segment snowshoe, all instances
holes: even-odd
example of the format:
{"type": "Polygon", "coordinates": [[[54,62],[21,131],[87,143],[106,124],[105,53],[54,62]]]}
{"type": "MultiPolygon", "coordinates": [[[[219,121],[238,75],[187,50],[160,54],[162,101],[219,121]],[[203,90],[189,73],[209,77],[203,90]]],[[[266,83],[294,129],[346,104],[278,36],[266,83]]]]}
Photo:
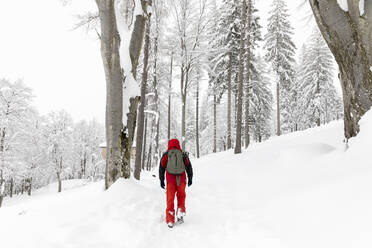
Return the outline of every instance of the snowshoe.
{"type": "Polygon", "coordinates": [[[179,216],[181,217],[177,217],[177,222],[175,223],[180,224],[184,223],[184,221],[183,216],[179,216]]]}
{"type": "Polygon", "coordinates": [[[170,223],[172,222],[168,223],[167,224],[169,228],[173,228],[174,227],[174,223],[170,223]]]}

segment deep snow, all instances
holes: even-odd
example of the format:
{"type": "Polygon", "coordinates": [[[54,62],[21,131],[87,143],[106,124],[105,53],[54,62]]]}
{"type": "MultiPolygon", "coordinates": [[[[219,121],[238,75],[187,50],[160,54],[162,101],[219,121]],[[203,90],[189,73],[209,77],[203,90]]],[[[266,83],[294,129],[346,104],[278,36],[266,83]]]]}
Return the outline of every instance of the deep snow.
{"type": "Polygon", "coordinates": [[[273,138],[261,144],[254,144],[242,154],[236,156],[230,151],[209,155],[197,160],[193,159],[194,175],[193,185],[187,189],[187,215],[183,225],[170,229],[164,224],[165,192],[160,188],[158,179],[153,177],[151,173],[142,173],[142,181],[128,180],[120,180],[107,191],[103,192],[103,182],[87,183],[83,181],[67,182],[67,189],[58,194],[50,188],[36,192],[35,196],[10,199],[5,199],[4,208],[0,208],[0,247],[12,248],[33,247],[37,248],[64,247],[94,248],[129,247],[236,247],[290,248],[372,247],[372,163],[370,157],[372,141],[372,112],[370,111],[361,122],[361,132],[359,136],[351,140],[347,152],[343,141],[343,126],[340,121],[322,127],[273,138]]]}

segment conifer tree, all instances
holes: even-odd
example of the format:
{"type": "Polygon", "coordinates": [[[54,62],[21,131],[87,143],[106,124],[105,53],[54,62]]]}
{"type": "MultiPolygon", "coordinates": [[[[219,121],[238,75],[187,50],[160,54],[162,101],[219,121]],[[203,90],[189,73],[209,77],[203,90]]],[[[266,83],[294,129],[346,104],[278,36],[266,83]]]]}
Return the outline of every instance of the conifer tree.
{"type": "Polygon", "coordinates": [[[303,61],[304,74],[301,81],[301,96],[303,111],[306,115],[306,120],[310,126],[315,124],[319,127],[322,122],[329,122],[331,117],[330,112],[334,113],[337,108],[338,96],[333,83],[333,66],[332,55],[319,30],[315,29],[310,39],[303,61]]]}
{"type": "Polygon", "coordinates": [[[291,107],[290,90],[293,85],[294,77],[294,56],[296,48],[292,40],[291,36],[293,33],[293,29],[288,19],[289,16],[286,4],[283,0],[274,0],[272,4],[272,10],[268,13],[270,14],[268,28],[268,32],[265,36],[265,48],[267,51],[265,59],[272,64],[272,69],[275,73],[277,77],[276,87],[277,129],[277,135],[280,135],[284,131],[290,130],[292,120],[290,119],[291,107]]]}

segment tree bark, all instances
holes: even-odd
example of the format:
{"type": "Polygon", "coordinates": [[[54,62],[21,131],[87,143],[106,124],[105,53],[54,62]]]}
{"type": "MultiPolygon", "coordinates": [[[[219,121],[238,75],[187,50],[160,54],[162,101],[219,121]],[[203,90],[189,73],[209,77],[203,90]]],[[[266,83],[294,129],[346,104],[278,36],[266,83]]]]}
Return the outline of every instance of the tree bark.
{"type": "Polygon", "coordinates": [[[343,11],[339,6],[335,0],[309,0],[313,12],[317,23],[320,30],[339,66],[344,104],[344,132],[347,139],[357,135],[360,130],[359,125],[359,120],[369,109],[372,105],[372,73],[370,68],[372,64],[372,1],[364,1],[365,14],[361,15],[358,5],[360,1],[352,0],[348,0],[348,12],[343,11]]]}
{"type": "Polygon", "coordinates": [[[231,149],[232,145],[231,138],[231,93],[232,75],[232,53],[230,50],[229,55],[229,65],[228,72],[227,91],[228,95],[227,110],[227,149],[231,149]]]}
{"type": "Polygon", "coordinates": [[[242,10],[241,31],[240,44],[239,65],[239,78],[237,106],[237,115],[236,136],[236,141],[234,153],[236,154],[241,153],[242,142],[241,138],[242,132],[242,103],[243,87],[244,65],[244,43],[245,35],[246,13],[246,0],[243,0],[242,10]]]}
{"type": "Polygon", "coordinates": [[[4,188],[5,180],[3,178],[3,173],[1,169],[0,172],[0,208],[1,208],[4,196],[4,188]]]}
{"type": "Polygon", "coordinates": [[[160,130],[160,119],[159,104],[160,106],[159,97],[158,82],[157,75],[158,71],[157,73],[158,49],[158,38],[156,35],[154,42],[154,79],[153,83],[154,83],[155,103],[155,110],[157,114],[156,119],[156,127],[155,146],[155,153],[156,161],[158,162],[160,158],[159,144],[160,130]]]}
{"type": "Polygon", "coordinates": [[[14,180],[12,177],[10,180],[10,184],[9,195],[12,199],[13,194],[14,184],[14,180]]]}
{"type": "Polygon", "coordinates": [[[245,94],[246,96],[245,103],[246,101],[245,112],[245,148],[247,149],[249,145],[250,141],[249,132],[249,90],[250,84],[249,86],[250,79],[250,75],[251,55],[251,41],[250,43],[251,37],[250,33],[251,31],[251,0],[248,0],[247,13],[247,20],[248,18],[247,25],[247,33],[248,31],[247,38],[247,44],[246,65],[247,70],[246,77],[246,90],[245,94]]]}
{"type": "Polygon", "coordinates": [[[217,151],[217,120],[216,122],[217,114],[217,101],[216,90],[214,90],[213,97],[213,130],[213,153],[216,153],[217,151]]]}
{"type": "Polygon", "coordinates": [[[171,134],[171,98],[172,84],[172,80],[173,74],[172,76],[173,68],[173,50],[171,55],[170,72],[169,86],[168,93],[168,140],[170,140],[171,134]]]}
{"type": "Polygon", "coordinates": [[[122,158],[121,165],[122,165],[121,170],[121,176],[126,179],[130,178],[130,166],[131,152],[134,134],[136,125],[138,105],[140,100],[140,97],[136,96],[138,97],[132,98],[130,100],[129,112],[127,114],[127,126],[122,129],[121,136],[121,146],[122,148],[121,153],[122,151],[121,158],[122,158]]]}
{"type": "Polygon", "coordinates": [[[185,71],[184,66],[182,63],[181,70],[181,97],[182,102],[181,119],[181,136],[182,149],[185,149],[185,122],[186,98],[186,93],[184,89],[185,71]]]}
{"type": "MultiPolygon", "coordinates": [[[[99,12],[101,27],[101,54],[104,67],[106,82],[106,135],[107,151],[105,183],[106,190],[110,186],[121,176],[128,179],[130,176],[130,156],[136,120],[137,108],[139,97],[130,98],[130,109],[128,115],[127,125],[125,128],[122,123],[123,117],[123,84],[124,80],[120,62],[120,56],[119,52],[120,40],[119,34],[117,28],[115,12],[115,0],[96,0],[99,12]]],[[[132,64],[132,71],[126,74],[132,73],[135,79],[139,56],[142,45],[145,21],[144,14],[140,14],[135,17],[134,27],[130,42],[129,51],[132,64]]],[[[141,0],[142,9],[146,9],[147,1],[141,0]]]]}
{"type": "Polygon", "coordinates": [[[186,108],[187,94],[187,90],[189,78],[189,75],[190,65],[189,65],[185,67],[183,66],[181,66],[181,86],[182,106],[182,125],[181,129],[182,137],[182,149],[186,149],[185,144],[186,146],[186,108]]]}
{"type": "Polygon", "coordinates": [[[121,173],[122,159],[121,135],[123,130],[123,126],[122,122],[123,116],[123,76],[120,63],[120,56],[119,52],[120,40],[119,34],[117,28],[115,12],[114,0],[95,0],[98,6],[101,26],[101,53],[104,67],[106,82],[106,128],[107,150],[106,176],[105,185],[106,189],[111,185],[119,178],[121,173]]]}
{"type": "Polygon", "coordinates": [[[142,152],[142,159],[141,164],[142,170],[145,170],[146,151],[147,141],[147,129],[148,117],[146,116],[145,115],[144,131],[143,147],[142,152]]]}
{"type": "Polygon", "coordinates": [[[28,178],[28,195],[31,196],[32,186],[32,177],[30,178],[28,178]]]}
{"type": "Polygon", "coordinates": [[[199,139],[199,82],[200,78],[199,69],[197,73],[196,90],[196,157],[199,158],[200,156],[199,139]]]}
{"type": "MultiPolygon", "coordinates": [[[[280,136],[281,135],[281,131],[280,114],[280,87],[279,80],[276,85],[276,102],[277,112],[276,110],[277,114],[277,136],[280,136]]],[[[276,77],[279,78],[279,76],[276,77]]]]}
{"type": "Polygon", "coordinates": [[[141,89],[141,96],[140,105],[138,111],[138,122],[136,140],[136,153],[135,160],[134,179],[140,180],[142,153],[143,142],[144,124],[144,112],[146,89],[148,74],[148,61],[149,57],[150,35],[150,17],[146,23],[145,47],[144,48],[144,61],[142,78],[141,89]]]}
{"type": "MultiPolygon", "coordinates": [[[[58,185],[58,193],[60,193],[62,189],[62,184],[61,175],[58,171],[57,173],[58,185]]],[[[22,195],[23,193],[23,188],[22,190],[22,195]]]]}

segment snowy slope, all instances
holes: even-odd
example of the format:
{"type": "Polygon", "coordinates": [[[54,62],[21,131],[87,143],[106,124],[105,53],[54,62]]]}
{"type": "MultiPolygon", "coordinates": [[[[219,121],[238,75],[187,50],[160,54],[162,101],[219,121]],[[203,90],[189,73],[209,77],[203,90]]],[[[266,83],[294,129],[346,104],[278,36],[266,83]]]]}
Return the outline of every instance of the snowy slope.
{"type": "Polygon", "coordinates": [[[38,247],[87,247],[91,248],[132,247],[233,247],[293,248],[372,247],[372,163],[369,157],[370,148],[372,144],[372,111],[361,121],[362,131],[358,137],[350,141],[350,147],[346,152],[343,142],[343,127],[341,122],[333,123],[329,125],[272,139],[260,144],[255,144],[242,154],[234,156],[231,151],[206,156],[193,162],[195,178],[193,186],[187,189],[187,215],[184,224],[169,230],[164,223],[165,195],[159,184],[158,179],[148,173],[144,173],[140,182],[132,180],[119,180],[107,192],[103,192],[103,182],[92,183],[69,189],[59,194],[46,192],[26,201],[8,200],[0,210],[0,233],[1,247],[38,247]]]}

